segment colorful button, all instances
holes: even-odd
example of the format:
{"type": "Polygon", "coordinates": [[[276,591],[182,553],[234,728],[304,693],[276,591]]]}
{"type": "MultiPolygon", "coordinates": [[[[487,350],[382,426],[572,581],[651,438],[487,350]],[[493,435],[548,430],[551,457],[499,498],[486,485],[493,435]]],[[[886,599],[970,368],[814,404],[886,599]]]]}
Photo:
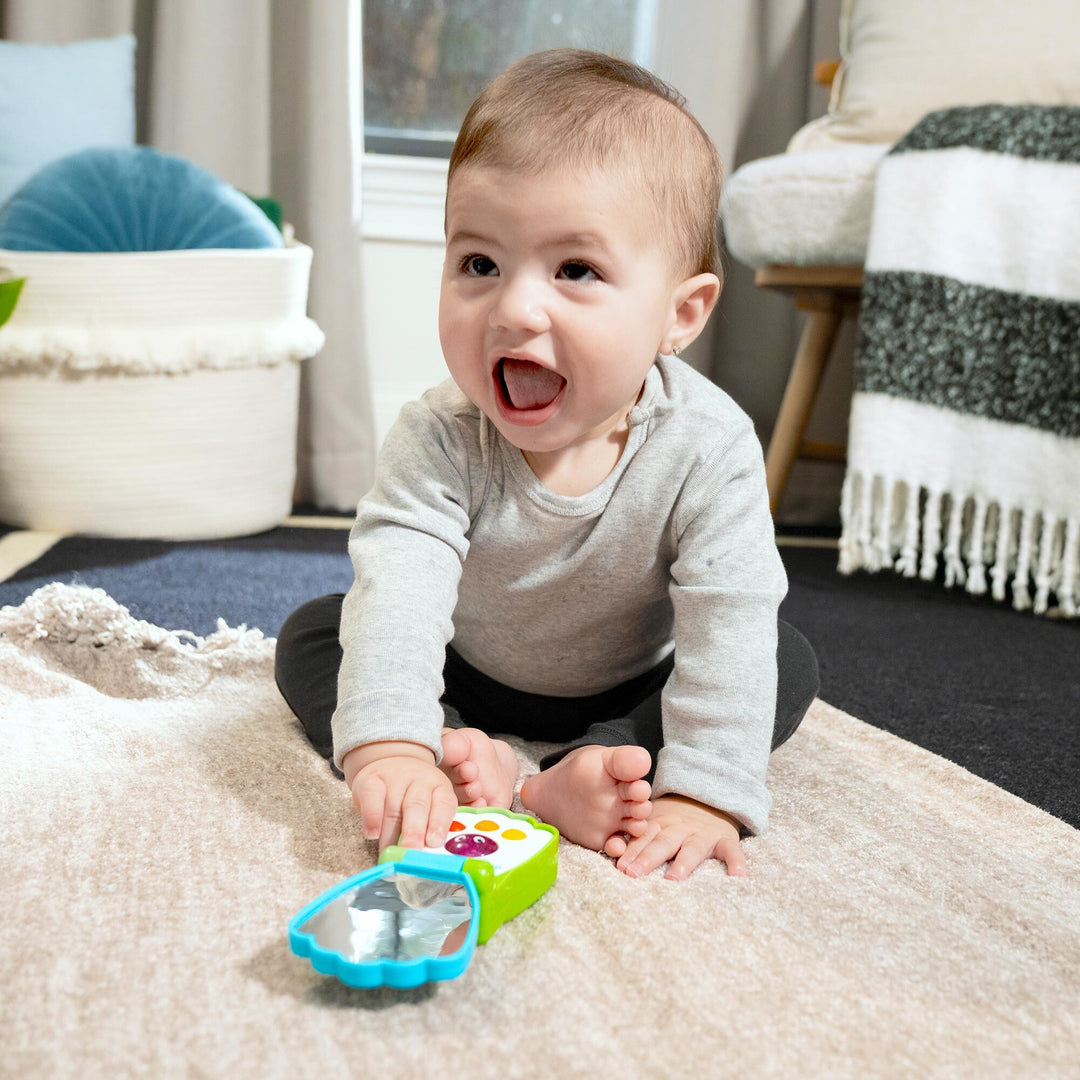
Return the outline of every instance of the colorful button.
{"type": "Polygon", "coordinates": [[[480,858],[491,854],[498,849],[497,843],[489,837],[472,834],[465,834],[453,837],[444,844],[446,850],[452,854],[470,858],[480,858]]]}
{"type": "Polygon", "coordinates": [[[501,826],[496,822],[489,819],[483,819],[474,824],[477,830],[485,832],[498,831],[501,826]]]}
{"type": "Polygon", "coordinates": [[[457,832],[465,830],[465,824],[457,820],[451,822],[449,829],[450,832],[457,832]]]}
{"type": "Polygon", "coordinates": [[[526,839],[526,833],[517,828],[512,828],[505,830],[502,834],[502,838],[508,840],[521,840],[526,839]]]}

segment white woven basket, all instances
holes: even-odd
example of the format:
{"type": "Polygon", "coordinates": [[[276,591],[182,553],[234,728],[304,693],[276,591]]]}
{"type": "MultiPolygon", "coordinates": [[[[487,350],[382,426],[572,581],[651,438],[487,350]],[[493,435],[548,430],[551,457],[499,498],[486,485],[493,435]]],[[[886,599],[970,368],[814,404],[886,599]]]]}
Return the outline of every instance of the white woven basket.
{"type": "Polygon", "coordinates": [[[119,537],[206,538],[240,535],[274,527],[290,513],[294,483],[300,361],[319,352],[324,335],[305,314],[312,249],[298,243],[283,249],[186,251],[120,254],[29,253],[0,250],[0,267],[27,280],[13,317],[0,330],[0,522],[23,527],[119,537]]]}

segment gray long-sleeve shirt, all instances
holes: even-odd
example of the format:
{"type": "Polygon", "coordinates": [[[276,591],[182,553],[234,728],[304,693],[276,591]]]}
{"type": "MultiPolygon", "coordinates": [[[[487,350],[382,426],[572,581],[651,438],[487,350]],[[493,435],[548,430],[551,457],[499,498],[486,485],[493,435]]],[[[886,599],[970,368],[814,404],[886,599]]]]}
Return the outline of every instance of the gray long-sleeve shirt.
{"type": "Polygon", "coordinates": [[[770,799],[764,783],[775,714],[777,607],[787,589],[768,506],[761,450],[749,419],[724,392],[677,359],[661,357],[649,371],[642,397],[631,413],[627,444],[614,471],[585,496],[560,496],[541,485],[522,455],[449,380],[405,407],[382,447],[374,487],[361,501],[348,546],[357,576],[343,607],[341,640],[344,651],[333,730],[336,763],[357,744],[404,739],[427,745],[441,759],[442,672],[447,642],[473,667],[508,686],[537,694],[573,696],[596,694],[653,667],[674,649],[675,666],[662,695],[663,746],[657,762],[653,796],[675,792],[727,811],[754,833],[766,827],[770,799]]]}

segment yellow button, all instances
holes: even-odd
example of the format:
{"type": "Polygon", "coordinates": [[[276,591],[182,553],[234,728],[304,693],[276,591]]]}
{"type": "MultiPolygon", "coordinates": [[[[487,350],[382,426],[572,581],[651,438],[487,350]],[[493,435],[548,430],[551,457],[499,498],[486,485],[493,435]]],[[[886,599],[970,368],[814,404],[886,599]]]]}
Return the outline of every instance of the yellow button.
{"type": "Polygon", "coordinates": [[[489,831],[496,831],[501,827],[497,823],[489,819],[483,819],[475,824],[475,828],[480,831],[488,832],[489,831]]]}
{"type": "Polygon", "coordinates": [[[516,828],[510,828],[502,833],[502,838],[508,840],[521,840],[526,838],[526,833],[516,828]]]}

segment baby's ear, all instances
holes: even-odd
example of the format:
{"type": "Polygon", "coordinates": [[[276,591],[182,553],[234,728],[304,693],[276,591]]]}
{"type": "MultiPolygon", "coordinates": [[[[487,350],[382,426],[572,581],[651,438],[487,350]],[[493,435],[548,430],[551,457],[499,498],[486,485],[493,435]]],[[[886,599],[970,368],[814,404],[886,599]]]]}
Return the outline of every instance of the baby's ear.
{"type": "Polygon", "coordinates": [[[686,279],[676,286],[672,299],[672,321],[663,352],[671,352],[671,345],[682,349],[689,345],[702,331],[717,301],[720,291],[720,282],[717,276],[711,273],[701,273],[686,279]]]}

